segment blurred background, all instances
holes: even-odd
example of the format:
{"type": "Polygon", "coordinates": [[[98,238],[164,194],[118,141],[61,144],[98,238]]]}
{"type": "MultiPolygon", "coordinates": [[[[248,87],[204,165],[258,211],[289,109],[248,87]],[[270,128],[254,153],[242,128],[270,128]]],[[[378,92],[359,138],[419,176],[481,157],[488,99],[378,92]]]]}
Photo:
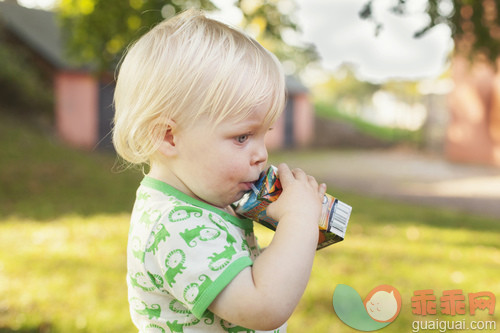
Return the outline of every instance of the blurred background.
{"type": "MultiPolygon", "coordinates": [[[[345,241],[319,251],[308,288],[289,324],[290,332],[353,332],[337,318],[331,304],[334,287],[341,282],[356,289],[363,299],[376,285],[389,284],[400,290],[404,304],[398,319],[384,330],[393,332],[410,331],[413,321],[485,321],[499,326],[499,310],[454,316],[442,314],[423,316],[413,314],[411,298],[416,290],[432,289],[438,300],[445,290],[462,290],[467,304],[467,294],[486,291],[500,296],[500,77],[497,66],[500,49],[500,0],[461,1],[457,0],[212,0],[6,0],[0,1],[0,332],[131,332],[125,282],[128,221],[136,187],[143,176],[141,168],[127,168],[115,157],[109,133],[112,127],[114,78],[121,57],[127,45],[162,20],[190,7],[206,9],[209,16],[242,28],[280,58],[286,73],[288,98],[285,110],[269,137],[270,163],[286,162],[306,170],[328,185],[328,192],[354,207],[345,241]]],[[[257,226],[261,241],[268,242],[273,235],[257,226]]]]}

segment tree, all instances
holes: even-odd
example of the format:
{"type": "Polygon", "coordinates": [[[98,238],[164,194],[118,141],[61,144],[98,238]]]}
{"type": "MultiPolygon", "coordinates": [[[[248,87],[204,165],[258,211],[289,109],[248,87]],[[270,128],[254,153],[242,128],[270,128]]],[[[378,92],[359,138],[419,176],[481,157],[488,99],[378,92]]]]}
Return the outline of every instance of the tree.
{"type": "MultiPolygon", "coordinates": [[[[500,1],[496,0],[427,0],[426,12],[429,18],[428,23],[419,30],[415,32],[415,37],[420,37],[437,25],[444,24],[450,27],[455,46],[455,51],[463,55],[474,57],[476,56],[485,57],[493,63],[500,55],[500,1]]],[[[383,29],[383,23],[377,20],[374,14],[373,5],[377,0],[370,0],[361,8],[360,15],[362,18],[372,20],[375,25],[375,30],[377,34],[383,29]]],[[[398,15],[404,15],[408,14],[408,0],[393,0],[393,4],[388,9],[398,15]]]]}
{"type": "MultiPolygon", "coordinates": [[[[500,165],[500,75],[495,68],[500,58],[500,0],[427,0],[426,12],[429,17],[428,24],[414,34],[416,38],[420,37],[439,24],[445,24],[450,27],[455,46],[455,53],[452,65],[452,75],[455,85],[454,90],[448,95],[450,119],[450,123],[447,130],[447,155],[454,160],[486,163],[500,165]]],[[[376,0],[368,0],[360,11],[360,16],[375,22],[375,30],[378,34],[383,28],[383,23],[378,21],[374,14],[373,5],[376,0]]],[[[393,13],[400,15],[407,14],[407,0],[394,0],[389,8],[393,13]]]]}
{"type": "MultiPolygon", "coordinates": [[[[140,0],[60,0],[58,12],[69,57],[76,63],[85,64],[93,64],[98,72],[103,72],[111,69],[116,65],[128,43],[135,40],[157,23],[166,17],[172,16],[176,12],[185,9],[187,3],[193,3],[188,1],[140,0]]],[[[217,7],[209,0],[197,0],[199,7],[212,10],[217,7]]]]}
{"type": "Polygon", "coordinates": [[[293,0],[236,0],[236,6],[241,9],[244,16],[241,25],[246,29],[261,43],[278,57],[281,61],[292,64],[294,68],[293,72],[300,72],[311,62],[319,59],[315,47],[311,44],[305,44],[292,41],[291,42],[284,40],[284,36],[292,35],[292,39],[297,36],[295,34],[301,30],[296,21],[294,14],[297,9],[296,5],[293,0]]]}
{"type": "MultiPolygon", "coordinates": [[[[61,0],[58,9],[60,20],[65,36],[69,56],[76,62],[84,64],[94,63],[98,72],[105,72],[115,68],[125,49],[130,42],[137,39],[156,24],[180,11],[193,7],[211,11],[218,9],[211,0],[127,0],[61,0]]],[[[282,35],[287,31],[297,31],[298,28],[290,12],[286,14],[279,2],[291,2],[291,0],[257,0],[251,1],[239,0],[235,2],[242,11],[244,18],[242,24],[252,34],[266,47],[276,54],[282,60],[292,60],[298,69],[303,68],[308,62],[317,58],[314,48],[309,45],[290,45],[283,41],[282,35]]]]}

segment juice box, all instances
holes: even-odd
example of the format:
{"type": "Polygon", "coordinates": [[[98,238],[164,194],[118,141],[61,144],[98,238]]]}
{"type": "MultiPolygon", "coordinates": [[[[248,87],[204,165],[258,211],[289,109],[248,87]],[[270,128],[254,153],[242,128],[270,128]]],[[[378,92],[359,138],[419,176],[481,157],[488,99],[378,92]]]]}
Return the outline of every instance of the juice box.
{"type": "MultiPolygon", "coordinates": [[[[282,191],[282,187],[278,177],[276,166],[270,166],[266,172],[264,172],[256,183],[253,190],[246,193],[235,205],[235,213],[251,219],[275,231],[279,222],[266,215],[266,210],[268,205],[277,200],[282,191]]],[[[350,216],[352,207],[337,199],[326,193],[323,199],[322,213],[318,225],[320,230],[317,250],[327,246],[341,241],[345,238],[345,234],[350,216]]]]}

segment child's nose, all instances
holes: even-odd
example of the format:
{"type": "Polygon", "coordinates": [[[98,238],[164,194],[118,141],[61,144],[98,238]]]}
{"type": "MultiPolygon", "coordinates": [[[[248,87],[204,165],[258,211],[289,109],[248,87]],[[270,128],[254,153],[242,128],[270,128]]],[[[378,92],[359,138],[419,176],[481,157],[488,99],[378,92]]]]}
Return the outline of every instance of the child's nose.
{"type": "Polygon", "coordinates": [[[266,144],[260,144],[256,149],[256,150],[253,156],[252,163],[253,164],[258,165],[265,164],[267,163],[268,155],[267,149],[265,145],[266,144]]]}

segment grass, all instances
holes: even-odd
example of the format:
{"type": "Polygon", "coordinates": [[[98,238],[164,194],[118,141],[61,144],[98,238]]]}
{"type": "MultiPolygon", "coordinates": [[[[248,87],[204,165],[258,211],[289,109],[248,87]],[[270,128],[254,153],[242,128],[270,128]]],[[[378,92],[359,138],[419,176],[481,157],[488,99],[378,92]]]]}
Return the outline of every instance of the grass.
{"type": "MultiPolygon", "coordinates": [[[[0,114],[0,332],[136,332],[129,319],[125,280],[126,266],[125,253],[129,214],[136,186],[142,173],[131,170],[117,173],[114,157],[109,154],[79,152],[64,147],[38,129],[17,119],[0,114]]],[[[345,241],[318,251],[310,281],[303,298],[289,322],[289,332],[355,332],[339,320],[332,308],[332,295],[337,284],[346,284],[357,290],[362,298],[377,285],[389,284],[397,288],[402,295],[403,305],[399,317],[384,332],[411,332],[413,320],[495,321],[500,328],[498,303],[493,317],[480,310],[475,316],[459,315],[454,317],[439,315],[422,317],[412,314],[411,298],[415,290],[432,289],[438,300],[446,290],[461,289],[466,297],[469,292],[490,291],[500,296],[500,221],[445,211],[391,202],[347,193],[335,194],[354,208],[345,241]]],[[[257,228],[261,241],[268,242],[273,235],[262,228],[257,228]]]]}
{"type": "Polygon", "coordinates": [[[0,113],[0,168],[1,172],[0,203],[0,216],[14,215],[44,221],[66,214],[91,215],[95,213],[111,213],[124,212],[133,202],[134,189],[129,184],[142,178],[140,172],[120,172],[120,167],[109,153],[89,152],[79,151],[60,145],[54,137],[48,135],[39,127],[20,118],[10,116],[0,113]]]}
{"type": "Polygon", "coordinates": [[[359,117],[343,113],[338,110],[335,105],[325,102],[316,102],[314,106],[316,112],[318,116],[327,119],[331,119],[353,125],[360,132],[378,139],[385,142],[392,143],[405,143],[417,146],[422,144],[422,130],[410,130],[380,126],[366,121],[359,117]]]}

